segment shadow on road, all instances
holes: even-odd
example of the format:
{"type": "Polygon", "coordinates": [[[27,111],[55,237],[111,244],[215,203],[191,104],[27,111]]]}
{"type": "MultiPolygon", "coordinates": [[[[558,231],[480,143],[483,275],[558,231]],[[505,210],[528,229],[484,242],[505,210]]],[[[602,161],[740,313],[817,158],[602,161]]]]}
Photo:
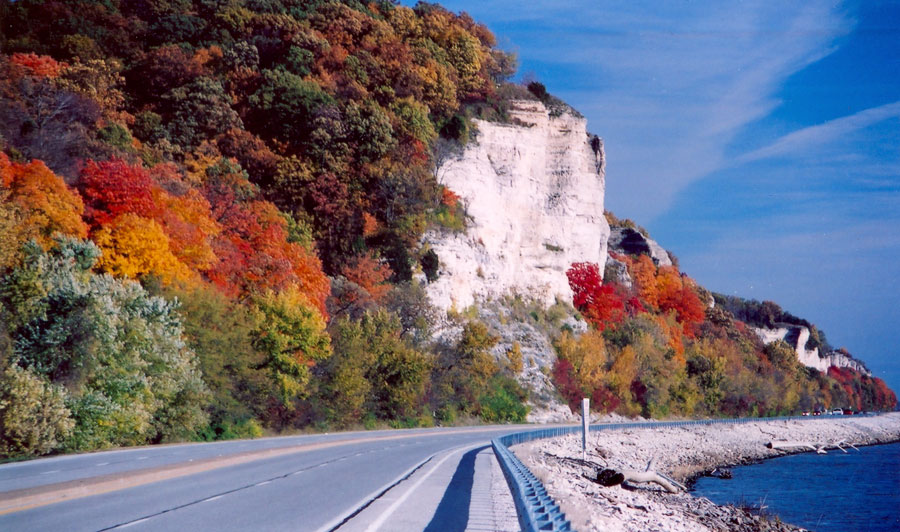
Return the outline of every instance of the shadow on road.
{"type": "Polygon", "coordinates": [[[476,455],[490,446],[486,445],[470,451],[463,455],[455,472],[445,492],[431,521],[425,529],[425,532],[443,532],[464,531],[467,527],[469,515],[469,507],[472,493],[476,455]]]}

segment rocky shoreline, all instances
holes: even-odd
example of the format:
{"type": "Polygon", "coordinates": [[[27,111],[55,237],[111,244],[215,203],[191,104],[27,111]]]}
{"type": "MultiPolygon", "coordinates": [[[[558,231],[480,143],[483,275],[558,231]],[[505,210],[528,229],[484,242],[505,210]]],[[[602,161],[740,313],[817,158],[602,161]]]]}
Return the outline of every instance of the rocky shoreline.
{"type": "MultiPolygon", "coordinates": [[[[827,452],[842,452],[830,445],[842,441],[858,446],[900,441],[900,412],[871,417],[821,418],[789,421],[763,421],[737,425],[712,425],[671,428],[647,428],[592,432],[587,444],[587,460],[610,469],[644,471],[652,459],[652,469],[688,484],[698,477],[717,469],[795,453],[803,449],[780,450],[768,448],[766,444],[773,441],[798,441],[829,445],[827,452]]],[[[540,440],[512,447],[515,453],[542,481],[578,531],[704,531],[794,531],[803,529],[782,522],[776,517],[760,516],[748,509],[717,505],[708,500],[685,492],[669,493],[655,484],[626,484],[621,486],[603,487],[586,477],[595,477],[597,469],[577,463],[581,458],[581,433],[560,438],[540,440]]]]}

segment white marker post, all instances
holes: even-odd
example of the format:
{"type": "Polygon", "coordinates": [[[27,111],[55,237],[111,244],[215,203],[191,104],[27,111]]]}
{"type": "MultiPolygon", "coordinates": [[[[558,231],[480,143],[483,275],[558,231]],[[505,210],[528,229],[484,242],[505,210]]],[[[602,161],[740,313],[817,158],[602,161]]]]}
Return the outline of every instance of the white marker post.
{"type": "Polygon", "coordinates": [[[582,439],[583,461],[586,461],[586,447],[588,430],[589,422],[589,398],[583,398],[582,405],[582,439]]]}

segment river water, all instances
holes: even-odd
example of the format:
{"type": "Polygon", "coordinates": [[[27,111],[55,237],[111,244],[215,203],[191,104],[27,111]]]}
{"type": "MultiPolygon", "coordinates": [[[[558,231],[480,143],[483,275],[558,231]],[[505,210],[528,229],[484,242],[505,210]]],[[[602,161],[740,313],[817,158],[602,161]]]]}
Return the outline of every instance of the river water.
{"type": "Polygon", "coordinates": [[[807,453],[771,459],[758,464],[733,468],[733,478],[729,480],[707,477],[700,478],[695,484],[694,495],[706,497],[718,504],[743,504],[754,507],[763,506],[766,513],[779,516],[782,521],[816,531],[900,531],[900,443],[885,445],[861,447],[859,452],[849,449],[847,455],[837,450],[829,450],[827,455],[807,453]]]}

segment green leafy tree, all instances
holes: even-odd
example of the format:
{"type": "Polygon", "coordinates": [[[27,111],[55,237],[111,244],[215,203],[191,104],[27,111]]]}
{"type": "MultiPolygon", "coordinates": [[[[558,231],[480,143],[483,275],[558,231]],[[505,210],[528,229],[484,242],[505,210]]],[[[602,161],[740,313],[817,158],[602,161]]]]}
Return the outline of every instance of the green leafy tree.
{"type": "Polygon", "coordinates": [[[265,355],[253,346],[253,313],[246,305],[231,300],[214,288],[205,285],[185,289],[166,287],[163,293],[168,299],[178,299],[181,304],[178,311],[183,320],[186,343],[196,353],[203,380],[211,392],[211,399],[207,407],[210,417],[210,427],[201,435],[207,439],[226,439],[232,437],[249,437],[260,434],[253,427],[268,423],[265,406],[271,391],[271,382],[265,367],[265,355]]]}
{"type": "Polygon", "coordinates": [[[483,420],[490,423],[520,423],[525,422],[528,412],[528,408],[524,403],[527,398],[527,393],[514,378],[499,374],[493,377],[489,383],[488,391],[479,398],[480,408],[479,417],[483,420]]]}
{"type": "Polygon", "coordinates": [[[335,105],[335,100],[329,95],[315,82],[305,80],[299,76],[284,70],[265,70],[262,74],[261,84],[258,90],[249,97],[248,101],[253,111],[250,125],[257,133],[266,138],[274,138],[297,145],[301,145],[308,140],[312,130],[311,126],[318,110],[326,106],[335,105]]]}
{"type": "Polygon", "coordinates": [[[26,247],[24,263],[0,281],[0,292],[8,312],[19,317],[12,331],[15,347],[11,362],[65,390],[65,402],[75,421],[73,432],[65,442],[65,448],[82,450],[119,445],[178,440],[192,437],[208,421],[203,409],[207,396],[193,353],[184,345],[180,320],[175,311],[176,304],[147,294],[139,284],[92,273],[90,269],[100,252],[92,243],[69,238],[59,238],[56,247],[46,252],[34,243],[26,247]]]}
{"type": "Polygon", "coordinates": [[[243,127],[241,119],[231,107],[230,99],[219,80],[206,77],[201,77],[185,85],[172,90],[162,97],[169,112],[168,133],[171,141],[187,149],[197,147],[205,138],[211,138],[234,127],[243,127]]]}
{"type": "Polygon", "coordinates": [[[456,412],[474,416],[480,414],[482,407],[481,400],[491,392],[491,379],[500,373],[500,369],[490,351],[498,343],[498,337],[492,335],[486,325],[479,321],[470,321],[464,325],[457,343],[452,346],[445,346],[439,356],[433,374],[435,401],[440,417],[448,421],[452,419],[456,412]]]}
{"type": "Polygon", "coordinates": [[[254,347],[265,355],[265,366],[268,370],[281,405],[289,410],[294,408],[294,400],[306,397],[309,393],[310,368],[318,362],[328,359],[332,351],[330,339],[325,330],[325,319],[308,297],[295,286],[291,286],[278,293],[270,291],[252,298],[255,308],[255,325],[252,334],[254,347]]]}
{"type": "Polygon", "coordinates": [[[383,310],[365,313],[359,320],[342,318],[334,326],[334,356],[323,365],[325,382],[323,396],[328,405],[328,417],[337,424],[344,425],[358,422],[367,414],[383,420],[413,420],[421,416],[424,403],[425,387],[428,382],[431,362],[426,354],[414,348],[404,337],[400,319],[395,315],[383,310]]]}

